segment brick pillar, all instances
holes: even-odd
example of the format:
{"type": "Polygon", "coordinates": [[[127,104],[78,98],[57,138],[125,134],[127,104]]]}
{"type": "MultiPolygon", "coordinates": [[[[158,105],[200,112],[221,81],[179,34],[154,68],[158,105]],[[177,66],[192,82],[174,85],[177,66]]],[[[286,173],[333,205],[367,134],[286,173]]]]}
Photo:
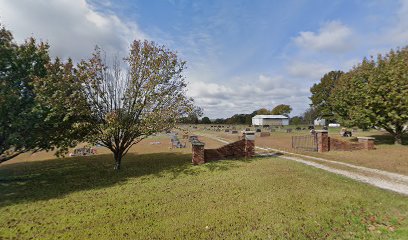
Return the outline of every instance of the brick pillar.
{"type": "Polygon", "coordinates": [[[253,140],[245,140],[245,157],[251,157],[255,156],[255,141],[253,140]]]}
{"type": "Polygon", "coordinates": [[[358,142],[363,144],[364,148],[364,149],[369,150],[373,150],[375,149],[374,144],[375,138],[373,137],[358,137],[358,142]]]}
{"type": "Polygon", "coordinates": [[[315,133],[317,136],[317,146],[318,152],[326,152],[330,150],[328,132],[327,130],[319,130],[315,131],[315,133]]]}
{"type": "Polygon", "coordinates": [[[245,157],[251,157],[255,156],[255,132],[253,131],[243,131],[243,138],[245,142],[245,157]]]}
{"type": "Polygon", "coordinates": [[[195,165],[197,165],[205,163],[204,150],[204,143],[197,141],[193,141],[192,144],[192,163],[195,165]]]}

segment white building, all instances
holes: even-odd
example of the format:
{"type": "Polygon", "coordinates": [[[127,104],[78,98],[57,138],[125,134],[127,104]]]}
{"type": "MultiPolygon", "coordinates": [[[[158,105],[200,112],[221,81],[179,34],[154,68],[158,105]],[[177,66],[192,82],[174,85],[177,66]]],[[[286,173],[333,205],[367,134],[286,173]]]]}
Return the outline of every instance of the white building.
{"type": "Polygon", "coordinates": [[[263,126],[267,125],[272,126],[280,126],[289,125],[289,118],[283,115],[257,115],[252,118],[252,125],[255,126],[263,126]]]}
{"type": "Polygon", "coordinates": [[[318,118],[314,120],[314,126],[325,126],[326,124],[326,120],[324,119],[318,118]]]}
{"type": "Polygon", "coordinates": [[[340,124],[336,123],[330,123],[329,122],[328,127],[336,127],[337,128],[341,126],[340,124]]]}

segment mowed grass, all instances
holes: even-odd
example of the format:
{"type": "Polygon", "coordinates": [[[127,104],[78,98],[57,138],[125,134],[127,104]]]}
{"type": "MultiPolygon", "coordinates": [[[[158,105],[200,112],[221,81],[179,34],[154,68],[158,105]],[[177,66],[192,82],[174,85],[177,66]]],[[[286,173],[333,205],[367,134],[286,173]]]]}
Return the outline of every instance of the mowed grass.
{"type": "Polygon", "coordinates": [[[261,158],[213,162],[199,166],[191,165],[191,154],[181,153],[161,153],[139,154],[133,153],[126,156],[121,172],[114,172],[112,155],[102,155],[84,158],[73,158],[11,164],[0,166],[0,239],[58,239],[249,239],[253,238],[270,239],[283,238],[294,239],[408,239],[408,198],[394,193],[382,190],[313,168],[278,158],[261,158]]]}

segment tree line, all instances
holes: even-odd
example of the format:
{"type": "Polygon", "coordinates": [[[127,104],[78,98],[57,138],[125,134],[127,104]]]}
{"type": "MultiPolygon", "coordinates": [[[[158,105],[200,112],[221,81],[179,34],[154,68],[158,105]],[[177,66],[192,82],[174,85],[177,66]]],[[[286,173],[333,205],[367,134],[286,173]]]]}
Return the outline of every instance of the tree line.
{"type": "Polygon", "coordinates": [[[193,113],[200,113],[200,109],[195,107],[193,99],[186,96],[186,84],[183,74],[186,63],[178,58],[176,53],[153,42],[136,40],[132,42],[127,56],[123,59],[112,58],[111,64],[107,64],[106,55],[97,46],[91,57],[76,64],[70,59],[63,61],[59,58],[51,59],[49,52],[49,44],[30,38],[21,44],[15,43],[12,33],[0,25],[0,163],[11,159],[26,151],[57,150],[57,155],[63,155],[71,148],[82,142],[102,145],[112,151],[115,161],[115,169],[120,169],[122,159],[131,147],[153,133],[171,129],[183,117],[193,113]]]}
{"type": "Polygon", "coordinates": [[[311,106],[316,112],[316,116],[322,118],[338,122],[347,127],[359,127],[364,129],[375,128],[380,128],[385,130],[391,134],[394,138],[395,144],[402,144],[403,135],[408,131],[408,47],[404,47],[396,50],[392,50],[384,55],[379,54],[375,57],[365,58],[348,72],[336,71],[332,71],[324,75],[321,79],[319,83],[313,85],[311,89],[312,96],[310,98],[312,102],[311,106]]]}
{"type": "Polygon", "coordinates": [[[292,110],[292,106],[284,104],[279,104],[270,110],[263,108],[256,110],[249,114],[235,114],[228,118],[218,118],[211,121],[208,117],[204,117],[200,120],[198,114],[191,114],[187,117],[183,118],[181,122],[189,124],[212,124],[210,123],[219,124],[239,124],[248,125],[252,124],[252,118],[256,115],[281,115],[288,116],[292,110]]]}

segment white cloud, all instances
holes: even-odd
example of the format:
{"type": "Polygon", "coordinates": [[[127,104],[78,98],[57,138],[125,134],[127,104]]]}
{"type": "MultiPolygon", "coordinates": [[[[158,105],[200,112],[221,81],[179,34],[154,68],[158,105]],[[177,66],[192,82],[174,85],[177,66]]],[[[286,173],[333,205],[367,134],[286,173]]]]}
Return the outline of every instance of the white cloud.
{"type": "Polygon", "coordinates": [[[397,12],[396,13],[396,18],[392,26],[390,26],[387,32],[381,36],[380,36],[384,42],[393,44],[402,47],[408,44],[408,1],[406,0],[401,0],[400,2],[400,6],[397,12]]]}
{"type": "Polygon", "coordinates": [[[283,77],[281,76],[271,76],[263,74],[260,74],[258,78],[259,84],[258,86],[263,87],[261,88],[267,89],[278,88],[284,85],[285,81],[283,77]]]}
{"type": "Polygon", "coordinates": [[[280,76],[271,76],[264,74],[260,74],[257,78],[244,80],[245,79],[235,80],[234,84],[208,83],[200,81],[193,82],[189,87],[189,95],[193,96],[197,104],[204,108],[205,115],[212,117],[229,117],[237,113],[249,113],[257,109],[264,107],[270,109],[277,105],[282,103],[290,105],[298,110],[293,114],[297,114],[304,110],[305,102],[309,93],[309,88],[300,86],[291,81],[280,76]]]}
{"type": "Polygon", "coordinates": [[[189,94],[193,97],[214,98],[223,99],[227,99],[229,95],[233,94],[233,90],[229,87],[222,85],[214,83],[207,83],[199,81],[200,82],[194,82],[190,84],[189,85],[189,94]]]}
{"type": "Polygon", "coordinates": [[[334,69],[332,69],[332,68],[323,64],[319,63],[302,62],[298,61],[293,61],[287,65],[286,69],[289,75],[293,77],[300,78],[308,80],[316,81],[320,79],[324,74],[334,69]]]}
{"type": "Polygon", "coordinates": [[[338,21],[331,21],[322,25],[317,33],[308,31],[300,32],[298,36],[293,40],[297,45],[303,49],[318,51],[324,51],[334,53],[349,51],[353,48],[352,30],[348,27],[338,21]]]}
{"type": "Polygon", "coordinates": [[[53,56],[59,56],[64,58],[71,57],[76,60],[89,57],[95,46],[98,45],[104,49],[108,54],[117,54],[121,55],[125,54],[132,40],[137,39],[146,38],[146,35],[141,31],[135,23],[124,22],[117,16],[111,13],[103,13],[95,11],[85,0],[38,0],[34,1],[28,0],[4,0],[0,2],[0,10],[1,22],[5,25],[7,29],[11,30],[16,40],[20,42],[31,36],[44,41],[48,41],[51,46],[51,52],[53,56]]]}

